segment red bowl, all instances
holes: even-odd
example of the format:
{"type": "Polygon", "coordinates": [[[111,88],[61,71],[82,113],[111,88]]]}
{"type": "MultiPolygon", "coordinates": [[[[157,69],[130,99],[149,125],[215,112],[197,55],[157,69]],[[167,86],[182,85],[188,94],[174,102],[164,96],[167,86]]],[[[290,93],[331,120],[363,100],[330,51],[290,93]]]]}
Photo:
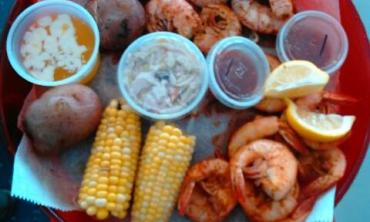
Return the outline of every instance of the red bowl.
{"type": "MultiPolygon", "coordinates": [[[[347,0],[340,0],[340,7],[341,21],[348,36],[349,42],[349,54],[340,72],[333,81],[335,87],[335,91],[358,99],[357,103],[342,107],[340,112],[346,114],[354,114],[357,118],[350,137],[341,147],[345,153],[348,165],[344,177],[337,185],[336,200],[336,205],[346,192],[353,181],[365,156],[369,142],[370,126],[370,49],[365,30],[354,6],[352,2],[347,0]]],[[[17,145],[20,139],[21,133],[16,127],[17,117],[25,98],[31,87],[31,85],[19,77],[10,66],[5,50],[5,42],[7,32],[12,22],[15,18],[25,7],[34,2],[34,0],[18,0],[11,12],[2,37],[0,57],[0,112],[1,124],[9,152],[14,153],[17,145]]],[[[95,221],[81,212],[71,212],[65,213],[43,208],[53,221],[95,221]]]]}

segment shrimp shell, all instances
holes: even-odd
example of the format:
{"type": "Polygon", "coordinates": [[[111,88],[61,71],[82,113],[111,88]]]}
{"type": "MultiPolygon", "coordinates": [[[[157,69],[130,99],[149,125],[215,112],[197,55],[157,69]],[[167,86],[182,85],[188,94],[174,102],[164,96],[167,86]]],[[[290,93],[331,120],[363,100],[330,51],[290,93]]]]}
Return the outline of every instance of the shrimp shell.
{"type": "Polygon", "coordinates": [[[265,97],[258,103],[253,107],[257,109],[257,110],[268,113],[275,113],[282,112],[284,111],[286,107],[286,103],[282,99],[278,98],[271,98],[265,97]]]}
{"type": "Polygon", "coordinates": [[[224,160],[215,158],[217,159],[212,159],[204,160],[192,166],[188,171],[183,182],[178,202],[178,207],[180,214],[184,214],[184,213],[194,221],[215,222],[221,221],[227,216],[237,203],[237,201],[234,196],[232,190],[230,178],[230,170],[228,162],[224,160]]]}
{"type": "Polygon", "coordinates": [[[263,192],[258,190],[253,184],[253,182],[246,182],[246,187],[248,198],[246,198],[246,202],[240,203],[242,205],[243,209],[247,216],[250,221],[267,222],[280,221],[282,219],[284,219],[292,213],[298,204],[298,199],[300,191],[298,183],[296,183],[289,192],[283,199],[279,200],[273,200],[266,196],[263,192]]]}
{"type": "Polygon", "coordinates": [[[266,139],[261,139],[250,143],[240,148],[231,159],[230,164],[232,183],[234,189],[240,197],[239,196],[239,201],[244,202],[247,197],[244,188],[245,179],[244,178],[244,173],[248,178],[248,170],[254,167],[255,162],[260,162],[265,163],[265,167],[263,167],[263,172],[259,172],[259,178],[253,178],[261,187],[266,194],[272,199],[277,201],[283,199],[290,191],[296,182],[297,175],[298,163],[296,159],[286,146],[281,143],[266,139]]]}
{"type": "Polygon", "coordinates": [[[229,143],[228,148],[229,157],[231,158],[234,154],[240,147],[249,143],[255,140],[261,139],[265,137],[271,136],[277,133],[279,129],[279,119],[275,116],[271,116],[267,117],[262,117],[246,123],[242,126],[233,134],[229,143]]]}
{"type": "Polygon", "coordinates": [[[188,0],[191,2],[196,5],[200,7],[204,7],[209,5],[212,4],[226,4],[228,0],[188,0]]]}
{"type": "Polygon", "coordinates": [[[188,38],[192,38],[201,28],[201,21],[199,16],[190,4],[185,0],[150,0],[146,5],[146,10],[148,18],[147,27],[149,32],[161,31],[165,31],[176,32],[188,38]]]}
{"type": "Polygon", "coordinates": [[[291,16],[293,13],[293,4],[291,0],[271,0],[269,1],[271,8],[272,12],[278,17],[280,18],[288,16],[291,16]]]}
{"type": "Polygon", "coordinates": [[[231,4],[234,11],[240,20],[242,24],[251,29],[258,32],[268,34],[276,34],[285,22],[287,18],[278,18],[272,11],[269,7],[261,4],[254,0],[232,0],[231,4]]]}
{"type": "Polygon", "coordinates": [[[281,64],[281,61],[274,55],[266,53],[266,55],[265,53],[267,59],[269,63],[270,70],[272,71],[276,68],[281,64]]]}
{"type": "Polygon", "coordinates": [[[202,52],[207,53],[214,44],[218,41],[225,37],[239,35],[241,32],[241,26],[239,21],[237,17],[234,13],[228,6],[221,4],[211,4],[203,8],[200,15],[202,22],[203,26],[203,30],[196,35],[194,39],[195,44],[200,48],[202,52]]]}
{"type": "Polygon", "coordinates": [[[300,198],[304,200],[305,199],[310,197],[317,196],[321,194],[337,183],[343,176],[345,172],[346,166],[346,160],[345,156],[341,150],[337,148],[333,148],[328,150],[318,151],[314,151],[309,155],[303,156],[300,160],[300,167],[305,167],[304,171],[316,170],[321,175],[316,178],[311,182],[302,188],[302,194],[300,198]]]}

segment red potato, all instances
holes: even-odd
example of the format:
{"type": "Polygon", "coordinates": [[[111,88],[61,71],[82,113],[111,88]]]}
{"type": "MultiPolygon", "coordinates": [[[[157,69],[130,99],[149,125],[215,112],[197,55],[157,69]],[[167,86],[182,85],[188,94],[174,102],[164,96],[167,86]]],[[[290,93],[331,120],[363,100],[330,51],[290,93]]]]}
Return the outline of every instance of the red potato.
{"type": "Polygon", "coordinates": [[[145,12],[141,3],[137,0],[92,0],[87,3],[87,8],[97,22],[99,28],[101,41],[101,47],[105,49],[112,50],[122,49],[142,34],[145,27],[145,12]]]}
{"type": "Polygon", "coordinates": [[[88,137],[91,133],[95,131],[101,119],[102,107],[101,103],[96,93],[88,87],[83,85],[75,84],[56,87],[49,90],[31,104],[25,112],[24,125],[26,134],[31,140],[36,151],[42,154],[56,154],[63,150],[76,144],[88,137]]]}

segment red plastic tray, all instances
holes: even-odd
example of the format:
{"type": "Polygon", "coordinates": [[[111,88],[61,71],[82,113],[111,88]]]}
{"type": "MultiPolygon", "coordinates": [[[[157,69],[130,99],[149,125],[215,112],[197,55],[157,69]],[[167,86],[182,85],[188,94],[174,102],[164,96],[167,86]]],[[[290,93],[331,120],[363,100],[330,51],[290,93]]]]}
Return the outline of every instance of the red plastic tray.
{"type": "MultiPolygon", "coordinates": [[[[336,199],[336,203],[339,202],[348,189],[357,173],[366,153],[369,141],[370,129],[370,49],[369,42],[364,28],[353,4],[350,0],[340,0],[340,11],[342,24],[347,33],[349,40],[349,52],[348,57],[340,71],[340,75],[337,75],[334,81],[336,91],[358,99],[359,103],[343,107],[340,113],[352,114],[356,115],[357,119],[351,136],[341,147],[345,152],[348,164],[344,178],[339,183],[337,187],[336,199]]],[[[5,50],[5,43],[7,31],[13,21],[20,11],[33,2],[35,0],[18,0],[10,14],[9,20],[5,27],[1,44],[0,61],[0,113],[1,125],[6,138],[8,152],[14,153],[21,135],[16,126],[17,117],[22,105],[24,99],[31,87],[31,85],[19,77],[13,70],[8,62],[5,50]]],[[[63,213],[44,208],[45,211],[53,221],[94,221],[83,213],[79,212],[75,212],[63,213]]]]}

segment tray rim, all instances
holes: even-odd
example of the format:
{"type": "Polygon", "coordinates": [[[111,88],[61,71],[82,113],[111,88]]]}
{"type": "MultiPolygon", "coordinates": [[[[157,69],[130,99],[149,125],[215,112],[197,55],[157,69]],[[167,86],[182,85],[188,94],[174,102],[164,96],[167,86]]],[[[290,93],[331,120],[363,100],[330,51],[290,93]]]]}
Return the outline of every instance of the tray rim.
{"type": "MultiPolygon", "coordinates": [[[[362,155],[357,158],[354,165],[352,166],[347,178],[342,185],[341,189],[337,189],[335,202],[335,206],[341,201],[343,197],[348,191],[350,187],[354,181],[366,156],[369,151],[370,131],[370,122],[368,128],[366,135],[364,139],[367,144],[362,151],[362,155]]],[[[21,10],[31,2],[35,2],[35,0],[13,0],[13,4],[8,14],[7,20],[4,25],[3,32],[0,37],[0,63],[4,55],[5,47],[5,42],[6,38],[11,22],[21,10]]],[[[6,126],[3,103],[2,87],[0,83],[0,138],[6,138],[3,142],[7,148],[10,153],[15,154],[16,147],[14,143],[16,141],[10,141],[9,131],[6,126]]],[[[359,20],[361,24],[362,35],[363,34],[367,36],[363,22],[360,18],[359,14],[352,1],[342,0],[338,0],[340,5],[346,4],[349,8],[350,11],[354,11],[355,16],[352,20],[359,20]]],[[[47,207],[40,206],[41,210],[50,218],[51,218],[55,221],[61,222],[65,221],[58,213],[58,211],[51,208],[47,207]]],[[[368,60],[370,64],[370,40],[368,42],[368,53],[369,55],[368,60]]],[[[370,69],[368,73],[370,76],[370,69]]],[[[340,11],[342,12],[342,8],[340,11]]]]}

